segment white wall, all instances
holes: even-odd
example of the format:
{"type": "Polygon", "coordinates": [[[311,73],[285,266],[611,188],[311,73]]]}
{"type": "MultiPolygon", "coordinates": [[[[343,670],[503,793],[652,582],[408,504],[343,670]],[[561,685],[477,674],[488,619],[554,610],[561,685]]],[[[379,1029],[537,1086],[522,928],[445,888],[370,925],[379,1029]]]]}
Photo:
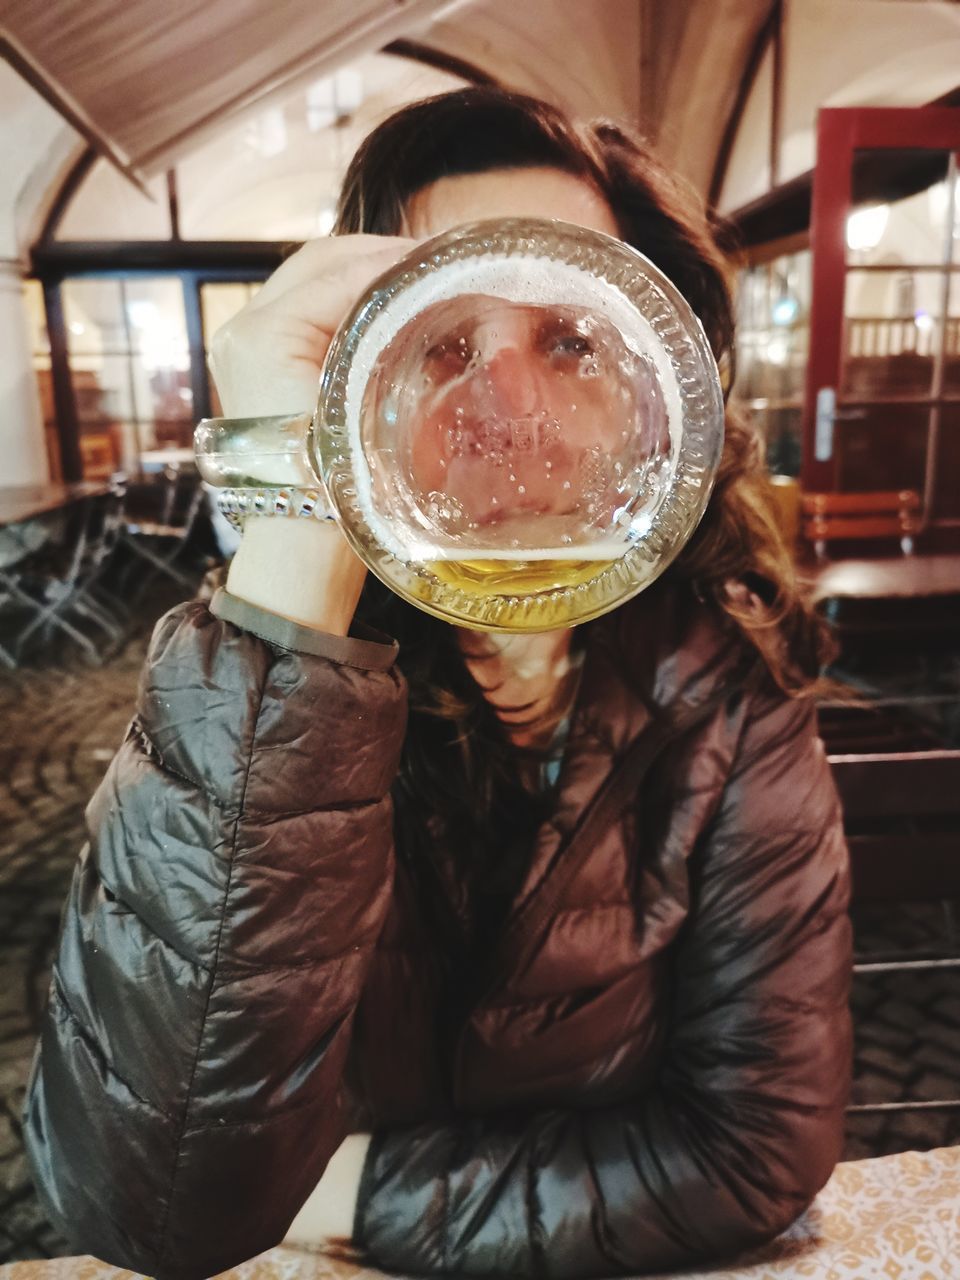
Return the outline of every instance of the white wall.
{"type": "Polygon", "coordinates": [[[753,88],[745,104],[738,131],[733,144],[718,201],[719,209],[724,210],[740,207],[764,195],[771,187],[770,147],[772,114],[774,58],[772,48],[768,48],[762,59],[753,88]]]}
{"type": "Polygon", "coordinates": [[[81,152],[83,142],[39,96],[5,63],[0,62],[0,217],[0,484],[26,484],[46,481],[48,469],[36,380],[32,367],[28,326],[21,285],[29,249],[37,234],[49,204],[72,160],[81,152]]]}
{"type": "Polygon", "coordinates": [[[0,61],[0,193],[0,258],[13,259],[26,257],[49,203],[69,165],[82,151],[82,140],[62,119],[7,63],[0,61]]]}
{"type": "Polygon", "coordinates": [[[48,469],[36,379],[32,366],[27,320],[22,295],[20,263],[9,259],[0,262],[0,486],[39,483],[48,480],[48,469]]]}
{"type": "MultiPolygon", "coordinates": [[[[780,182],[812,169],[815,158],[816,115],[821,106],[923,105],[960,85],[960,4],[929,0],[786,0],[783,45],[784,68],[779,149],[780,182]]],[[[761,80],[743,117],[720,202],[721,211],[729,212],[747,203],[768,187],[764,171],[768,155],[767,118],[758,101],[768,92],[761,80]]]]}

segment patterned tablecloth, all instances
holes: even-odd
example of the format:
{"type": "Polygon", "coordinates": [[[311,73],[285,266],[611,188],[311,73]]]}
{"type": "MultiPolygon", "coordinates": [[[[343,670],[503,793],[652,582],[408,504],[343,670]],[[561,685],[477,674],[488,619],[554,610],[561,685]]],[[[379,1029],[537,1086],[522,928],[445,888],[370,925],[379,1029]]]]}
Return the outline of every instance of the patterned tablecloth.
{"type": "MultiPolygon", "coordinates": [[[[807,1213],[773,1242],[733,1263],[645,1280],[932,1280],[960,1280],[960,1146],[923,1153],[908,1153],[840,1165],[807,1213]]],[[[221,1275],[232,1280],[374,1280],[383,1274],[321,1255],[279,1246],[221,1275]]],[[[25,1261],[0,1267],[1,1280],[127,1280],[133,1274],[86,1256],[45,1261],[25,1261]]]]}

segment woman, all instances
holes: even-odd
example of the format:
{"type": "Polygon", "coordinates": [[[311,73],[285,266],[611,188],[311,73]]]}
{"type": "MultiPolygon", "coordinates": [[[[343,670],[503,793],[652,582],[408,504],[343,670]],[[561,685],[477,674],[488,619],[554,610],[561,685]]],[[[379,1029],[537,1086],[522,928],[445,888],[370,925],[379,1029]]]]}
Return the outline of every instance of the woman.
{"type": "MultiPolygon", "coordinates": [[[[660,582],[608,616],[574,630],[494,641],[432,620],[369,581],[333,525],[311,520],[249,519],[223,593],[176,609],[157,626],[130,733],[89,809],[91,840],[75,876],[26,1116],[29,1147],[46,1208],[78,1248],[158,1277],[206,1277],[289,1236],[321,1243],[344,1237],[371,1263],[410,1272],[583,1276],[652,1271],[725,1255],[778,1233],[806,1207],[838,1159],[849,1072],[847,866],[838,807],[808,696],[818,671],[819,635],[799,600],[767,509],[753,441],[731,417],[719,481],[698,534],[660,582]]],[[[308,409],[329,336],[361,289],[420,239],[472,218],[540,213],[623,237],[658,263],[698,312],[722,367],[731,361],[732,322],[723,261],[706,222],[642,145],[612,123],[577,127],[548,105],[491,89],[468,89],[399,111],[364,144],[345,181],[337,237],[308,245],[287,262],[216,342],[212,365],[226,413],[243,416],[308,409]]]]}

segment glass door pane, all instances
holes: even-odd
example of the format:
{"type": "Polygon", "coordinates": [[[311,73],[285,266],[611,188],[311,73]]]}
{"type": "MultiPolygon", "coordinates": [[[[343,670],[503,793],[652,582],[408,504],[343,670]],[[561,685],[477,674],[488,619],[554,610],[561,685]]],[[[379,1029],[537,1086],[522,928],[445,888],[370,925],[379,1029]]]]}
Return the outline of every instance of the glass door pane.
{"type": "Polygon", "coordinates": [[[947,210],[946,189],[950,152],[910,148],[858,149],[854,155],[852,181],[853,205],[846,221],[847,266],[891,268],[903,264],[939,267],[943,263],[947,210]]]}
{"type": "Polygon", "coordinates": [[[189,353],[182,285],[178,276],[154,277],[88,277],[69,279],[62,285],[69,362],[80,430],[80,446],[86,478],[103,478],[119,468],[135,474],[140,468],[141,454],[156,447],[188,447],[192,436],[193,416],[189,353]]]}
{"type": "Polygon", "coordinates": [[[944,348],[943,392],[947,399],[960,399],[960,270],[951,273],[948,295],[946,330],[944,348]]]}
{"type": "Polygon", "coordinates": [[[203,283],[200,290],[202,323],[205,349],[209,349],[210,341],[215,332],[236,315],[255,295],[261,287],[261,282],[213,282],[203,283]]]}
{"type": "Polygon", "coordinates": [[[800,471],[802,397],[809,342],[810,252],[805,250],[747,269],[741,276],[738,289],[738,365],[734,396],[747,410],[766,440],[767,465],[772,473],[796,476],[800,471]]]}
{"type": "Polygon", "coordinates": [[[80,451],[85,479],[103,479],[117,469],[136,470],[139,453],[136,438],[136,423],[129,363],[129,348],[119,280],[114,278],[82,278],[63,281],[62,295],[70,373],[78,423],[80,451]]]}
{"type": "Polygon", "coordinates": [[[844,398],[856,400],[928,397],[931,393],[939,334],[933,317],[939,316],[943,274],[937,270],[917,271],[894,267],[875,271],[851,270],[846,271],[844,343],[841,389],[844,398]]]}
{"type": "Polygon", "coordinates": [[[157,278],[132,278],[124,281],[123,293],[130,338],[131,377],[133,382],[141,449],[187,448],[191,444],[194,421],[189,352],[182,286],[178,277],[157,278]]]}
{"type": "Polygon", "coordinates": [[[909,489],[922,493],[924,488],[930,409],[925,406],[892,404],[868,406],[839,419],[836,425],[834,446],[837,463],[838,489],[845,492],[870,492],[909,489]]]}
{"type": "Polygon", "coordinates": [[[875,197],[854,205],[847,217],[842,359],[834,440],[837,486],[843,491],[860,492],[912,489],[923,495],[929,478],[928,457],[935,405],[941,392],[945,289],[952,275],[950,260],[953,212],[947,191],[953,172],[948,151],[879,149],[855,153],[853,173],[853,197],[868,188],[875,197]],[[877,190],[890,196],[886,201],[876,199],[877,190]]]}
{"type": "Polygon", "coordinates": [[[960,401],[942,405],[937,436],[936,476],[931,504],[931,517],[938,520],[960,520],[960,401]]]}

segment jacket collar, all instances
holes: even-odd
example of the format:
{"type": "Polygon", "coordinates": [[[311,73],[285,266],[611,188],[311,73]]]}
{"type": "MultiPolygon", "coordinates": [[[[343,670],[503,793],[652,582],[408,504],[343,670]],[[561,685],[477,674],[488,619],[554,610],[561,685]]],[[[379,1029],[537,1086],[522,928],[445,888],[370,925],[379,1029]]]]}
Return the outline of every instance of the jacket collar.
{"type": "Polygon", "coordinates": [[[571,719],[570,730],[560,774],[554,813],[538,833],[528,870],[510,916],[525,908],[560,860],[585,811],[616,760],[633,740],[666,712],[692,709],[716,697],[725,683],[733,685],[743,665],[743,642],[724,627],[711,607],[697,599],[689,589],[662,580],[619,609],[588,624],[583,675],[571,719]]]}

